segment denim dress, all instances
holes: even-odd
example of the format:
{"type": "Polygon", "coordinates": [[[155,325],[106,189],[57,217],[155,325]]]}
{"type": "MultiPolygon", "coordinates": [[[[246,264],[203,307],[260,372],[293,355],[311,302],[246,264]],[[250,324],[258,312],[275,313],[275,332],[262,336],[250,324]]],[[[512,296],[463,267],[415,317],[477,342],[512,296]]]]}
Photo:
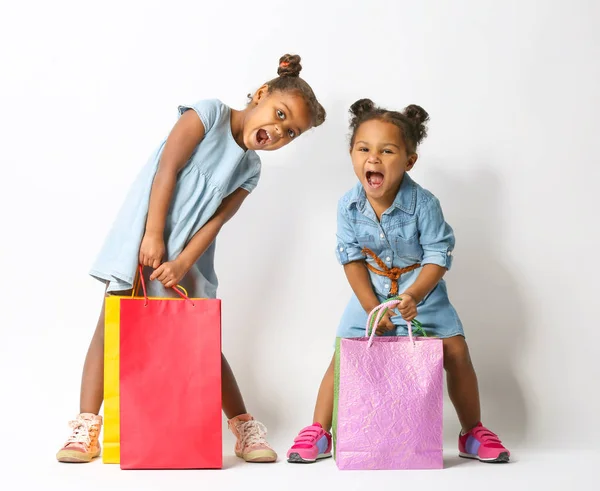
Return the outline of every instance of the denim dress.
{"type": "MultiPolygon", "coordinates": [[[[354,261],[364,260],[376,269],[382,270],[374,259],[363,254],[363,249],[367,248],[374,252],[387,268],[407,268],[413,266],[413,270],[401,275],[398,281],[398,293],[404,292],[413,284],[426,264],[433,264],[450,269],[455,242],[453,230],[445,221],[439,201],[434,195],[413,181],[409,175],[405,173],[398,193],[391,207],[378,219],[366,196],[364,189],[359,183],[339,200],[338,206],[336,255],[340,264],[344,265],[354,261]]],[[[455,309],[449,300],[445,281],[442,279],[436,286],[417,306],[417,317],[428,335],[443,338],[460,335],[464,336],[463,326],[455,309]]],[[[368,316],[356,298],[353,294],[341,318],[336,337],[348,338],[364,336],[368,316]]],[[[369,271],[371,283],[379,300],[382,304],[390,295],[393,285],[389,278],[369,271]]],[[[385,335],[408,336],[406,323],[399,314],[391,318],[397,329],[385,335]]]]}
{"type": "MultiPolygon", "coordinates": [[[[164,261],[175,260],[196,232],[214,215],[224,198],[240,187],[250,192],[257,186],[262,165],[255,151],[244,151],[236,142],[231,131],[231,109],[219,100],[202,100],[192,105],[179,107],[179,116],[189,109],[195,111],[205,128],[205,136],[178,175],[172,201],[167,215],[164,236],[166,251],[164,261]]],[[[107,292],[131,290],[138,265],[140,244],[144,235],[152,185],[166,141],[166,137],[151,156],[133,183],[93,265],[90,274],[107,285],[107,292]]],[[[215,241],[213,242],[180,283],[186,288],[190,296],[204,298],[216,298],[218,280],[214,268],[215,241]]],[[[175,296],[174,292],[164,289],[159,281],[148,282],[148,293],[152,296],[175,296]]]]}

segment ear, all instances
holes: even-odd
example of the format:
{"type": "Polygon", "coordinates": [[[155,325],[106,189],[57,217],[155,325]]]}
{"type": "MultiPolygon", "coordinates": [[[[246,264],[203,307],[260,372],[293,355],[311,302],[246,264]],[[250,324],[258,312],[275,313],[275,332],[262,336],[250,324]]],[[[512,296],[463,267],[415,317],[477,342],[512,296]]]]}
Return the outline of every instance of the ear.
{"type": "Polygon", "coordinates": [[[261,86],[255,93],[252,98],[252,102],[255,106],[256,105],[263,99],[268,95],[269,86],[265,84],[265,85],[261,86]]]}
{"type": "Polygon", "coordinates": [[[415,165],[417,160],[418,160],[418,156],[415,152],[408,157],[408,159],[406,167],[406,171],[410,171],[414,166],[415,165]]]}

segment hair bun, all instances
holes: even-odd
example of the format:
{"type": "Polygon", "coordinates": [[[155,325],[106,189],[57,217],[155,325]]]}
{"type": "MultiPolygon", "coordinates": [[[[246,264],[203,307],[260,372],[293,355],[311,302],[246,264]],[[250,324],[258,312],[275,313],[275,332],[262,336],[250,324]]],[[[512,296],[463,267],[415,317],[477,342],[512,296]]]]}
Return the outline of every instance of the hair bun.
{"type": "Polygon", "coordinates": [[[302,69],[301,63],[300,65],[301,57],[298,55],[294,55],[286,54],[280,58],[277,73],[281,77],[299,77],[300,72],[302,69]]]}
{"type": "Polygon", "coordinates": [[[351,115],[355,118],[359,118],[367,113],[372,111],[375,109],[375,105],[373,101],[369,99],[360,99],[351,105],[350,110],[351,115]]]}
{"type": "Polygon", "coordinates": [[[427,135],[427,128],[426,124],[429,120],[429,114],[421,107],[417,105],[410,105],[405,108],[403,113],[406,118],[410,120],[413,124],[415,128],[417,135],[417,139],[416,144],[420,143],[427,135]]]}
{"type": "Polygon", "coordinates": [[[408,105],[404,110],[404,115],[409,119],[413,121],[416,125],[420,125],[424,123],[429,120],[429,114],[421,107],[417,105],[408,105]]]}
{"type": "Polygon", "coordinates": [[[349,111],[351,115],[350,124],[351,128],[356,128],[359,123],[364,116],[369,113],[375,110],[376,107],[373,101],[369,99],[360,99],[351,105],[349,111]]]}

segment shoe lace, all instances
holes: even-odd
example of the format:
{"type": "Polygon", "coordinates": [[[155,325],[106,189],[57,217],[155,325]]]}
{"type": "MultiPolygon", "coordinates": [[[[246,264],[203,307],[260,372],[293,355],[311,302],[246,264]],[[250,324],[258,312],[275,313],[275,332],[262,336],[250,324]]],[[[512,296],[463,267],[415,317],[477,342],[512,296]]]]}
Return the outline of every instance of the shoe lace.
{"type": "Polygon", "coordinates": [[[74,443],[83,444],[87,446],[91,445],[91,438],[95,431],[95,428],[92,422],[91,422],[81,418],[69,422],[69,425],[73,430],[71,434],[66,443],[74,443]]]}
{"type": "Polygon", "coordinates": [[[239,425],[238,429],[241,439],[241,444],[243,448],[250,447],[256,445],[267,445],[266,438],[267,430],[263,424],[254,420],[244,422],[239,425]]]}

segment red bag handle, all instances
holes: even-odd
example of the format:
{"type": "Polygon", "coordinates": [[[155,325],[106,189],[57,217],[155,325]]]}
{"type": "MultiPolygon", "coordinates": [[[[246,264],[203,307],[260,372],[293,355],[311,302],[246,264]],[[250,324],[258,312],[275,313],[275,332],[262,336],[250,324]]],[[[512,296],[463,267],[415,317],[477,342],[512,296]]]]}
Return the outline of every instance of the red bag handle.
{"type": "MultiPolygon", "coordinates": [[[[148,298],[147,293],[146,285],[143,273],[143,266],[140,264],[138,267],[138,275],[143,291],[145,301],[145,305],[147,305],[148,298]]],[[[185,300],[189,301],[194,306],[195,306],[194,302],[188,297],[187,293],[183,287],[179,285],[172,287],[172,288],[179,296],[185,300]]],[[[137,285],[134,285],[134,294],[137,289],[137,285]]]]}

